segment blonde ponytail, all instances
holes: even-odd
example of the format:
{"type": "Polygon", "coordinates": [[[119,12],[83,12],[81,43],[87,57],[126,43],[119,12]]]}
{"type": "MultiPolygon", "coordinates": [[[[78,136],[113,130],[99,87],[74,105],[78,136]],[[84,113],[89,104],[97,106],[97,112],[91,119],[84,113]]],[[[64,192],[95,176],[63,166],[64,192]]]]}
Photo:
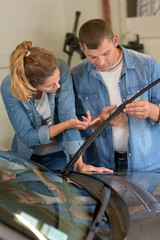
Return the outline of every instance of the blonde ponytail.
{"type": "Polygon", "coordinates": [[[14,97],[23,102],[24,102],[28,101],[36,90],[29,82],[29,81],[26,76],[24,66],[24,58],[26,57],[32,46],[32,43],[28,41],[29,42],[26,41],[17,46],[17,47],[11,55],[10,58],[10,63],[11,81],[11,90],[14,97]]]}

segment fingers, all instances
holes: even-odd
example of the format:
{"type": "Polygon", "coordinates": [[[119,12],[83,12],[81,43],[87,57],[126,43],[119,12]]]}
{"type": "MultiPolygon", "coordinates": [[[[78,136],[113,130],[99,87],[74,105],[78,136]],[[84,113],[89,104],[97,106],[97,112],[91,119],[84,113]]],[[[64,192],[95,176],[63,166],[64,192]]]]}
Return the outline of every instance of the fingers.
{"type": "MultiPolygon", "coordinates": [[[[90,126],[94,125],[99,119],[100,118],[98,118],[94,120],[89,122],[90,121],[81,121],[77,119],[76,123],[74,128],[85,130],[90,126]]],[[[85,120],[85,117],[84,118],[85,120]]]]}
{"type": "MultiPolygon", "coordinates": [[[[82,115],[82,120],[83,118],[84,122],[81,122],[81,125],[79,121],[79,129],[83,129],[84,130],[90,126],[92,126],[99,121],[101,120],[105,121],[104,120],[109,117],[111,111],[112,111],[118,106],[116,105],[111,105],[109,106],[108,106],[104,108],[103,109],[101,113],[100,117],[96,117],[93,121],[92,119],[89,111],[87,111],[87,117],[83,116],[82,115]]],[[[121,113],[113,119],[110,124],[110,125],[114,126],[118,126],[124,119],[124,115],[125,114],[121,113]]]]}
{"type": "Polygon", "coordinates": [[[93,125],[100,120],[100,117],[97,117],[97,118],[92,121],[91,121],[89,125],[92,126],[93,125]]]}
{"type": "Polygon", "coordinates": [[[76,126],[75,128],[84,130],[89,127],[89,124],[86,122],[79,121],[79,122],[76,126]]]}
{"type": "Polygon", "coordinates": [[[92,120],[91,117],[90,112],[88,111],[86,112],[88,117],[82,116],[82,119],[86,122],[90,122],[92,120]]]}
{"type": "Polygon", "coordinates": [[[98,117],[91,121],[92,120],[87,120],[89,119],[84,116],[82,116],[83,120],[88,123],[89,126],[91,126],[96,123],[96,122],[100,120],[100,117],[98,117]]]}
{"type": "Polygon", "coordinates": [[[82,116],[82,118],[86,124],[85,126],[83,125],[84,129],[84,131],[87,127],[92,126],[101,119],[99,118],[101,117],[98,117],[93,120],[92,119],[89,111],[87,111],[87,116],[89,117],[82,116]]]}
{"type": "Polygon", "coordinates": [[[113,173],[113,170],[103,167],[98,167],[94,170],[96,170],[96,172],[102,172],[113,173]]]}
{"type": "Polygon", "coordinates": [[[82,118],[85,122],[89,122],[88,118],[84,116],[82,116],[82,118]]]}
{"type": "Polygon", "coordinates": [[[121,113],[119,114],[115,117],[113,119],[110,123],[111,126],[117,126],[121,124],[124,120],[125,119],[124,114],[125,113],[121,113]]]}
{"type": "Polygon", "coordinates": [[[111,106],[104,107],[101,112],[100,116],[102,121],[103,121],[109,117],[111,113],[117,106],[118,105],[109,105],[111,106]]]}
{"type": "Polygon", "coordinates": [[[118,106],[116,105],[109,105],[111,106],[104,107],[101,112],[101,116],[103,116],[104,118],[105,114],[107,118],[113,110],[118,106]]]}
{"type": "MultiPolygon", "coordinates": [[[[141,107],[147,106],[149,102],[145,100],[135,100],[132,102],[127,104],[125,108],[126,109],[128,109],[133,108],[133,109],[141,107]]],[[[126,99],[128,100],[131,98],[126,99]]]]}
{"type": "Polygon", "coordinates": [[[118,105],[111,105],[109,106],[108,106],[104,108],[106,110],[104,111],[110,112],[114,110],[117,106],[118,105]]]}
{"type": "Polygon", "coordinates": [[[133,102],[126,105],[126,108],[122,111],[125,113],[131,116],[143,119],[147,117],[148,117],[150,110],[149,105],[150,107],[150,103],[148,101],[144,100],[137,100],[133,102]]]}
{"type": "Polygon", "coordinates": [[[70,129],[71,128],[78,129],[86,129],[88,126],[88,122],[84,121],[81,121],[77,119],[70,119],[71,125],[70,129]]]}
{"type": "Polygon", "coordinates": [[[86,112],[88,117],[82,116],[83,120],[87,122],[91,122],[92,119],[89,111],[86,112]]]}
{"type": "Polygon", "coordinates": [[[87,111],[88,121],[91,121],[91,116],[89,111],[87,111]]]}
{"type": "Polygon", "coordinates": [[[79,171],[84,172],[94,172],[103,173],[101,172],[113,173],[113,170],[103,167],[95,167],[91,165],[84,165],[82,169],[79,171]]]}

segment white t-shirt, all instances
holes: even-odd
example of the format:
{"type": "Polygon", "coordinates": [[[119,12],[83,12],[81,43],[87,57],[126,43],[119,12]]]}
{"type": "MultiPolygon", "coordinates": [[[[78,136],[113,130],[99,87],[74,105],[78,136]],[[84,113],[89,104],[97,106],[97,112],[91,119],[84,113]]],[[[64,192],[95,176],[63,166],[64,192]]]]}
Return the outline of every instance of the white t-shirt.
{"type": "MultiPolygon", "coordinates": [[[[115,66],[114,66],[109,70],[104,72],[100,72],[103,80],[104,81],[109,93],[110,101],[111,105],[117,104],[115,105],[119,106],[122,102],[118,86],[118,83],[122,67],[122,57],[115,66]]],[[[120,125],[116,127],[112,127],[113,133],[113,138],[114,150],[120,152],[127,152],[127,146],[129,133],[128,122],[127,118],[125,116],[125,119],[120,125]]]]}
{"type": "MultiPolygon", "coordinates": [[[[34,106],[41,117],[42,119],[42,125],[46,125],[47,124],[48,126],[52,124],[51,115],[51,111],[47,95],[46,93],[42,93],[41,99],[35,99],[35,104],[34,106]]],[[[62,150],[60,146],[58,144],[54,138],[52,142],[48,144],[45,144],[38,146],[37,145],[34,151],[34,154],[39,155],[44,155],[60,151],[62,150]]]]}

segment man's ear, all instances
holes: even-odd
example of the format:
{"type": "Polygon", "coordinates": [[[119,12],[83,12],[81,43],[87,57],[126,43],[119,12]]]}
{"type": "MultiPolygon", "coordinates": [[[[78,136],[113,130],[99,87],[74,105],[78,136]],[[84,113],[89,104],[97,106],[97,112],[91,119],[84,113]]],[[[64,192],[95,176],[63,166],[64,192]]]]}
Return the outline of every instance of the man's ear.
{"type": "Polygon", "coordinates": [[[82,45],[80,41],[79,44],[82,50],[84,51],[83,45],[82,45]]]}
{"type": "Polygon", "coordinates": [[[118,45],[118,38],[117,34],[114,34],[113,37],[113,41],[115,45],[116,48],[118,45]]]}

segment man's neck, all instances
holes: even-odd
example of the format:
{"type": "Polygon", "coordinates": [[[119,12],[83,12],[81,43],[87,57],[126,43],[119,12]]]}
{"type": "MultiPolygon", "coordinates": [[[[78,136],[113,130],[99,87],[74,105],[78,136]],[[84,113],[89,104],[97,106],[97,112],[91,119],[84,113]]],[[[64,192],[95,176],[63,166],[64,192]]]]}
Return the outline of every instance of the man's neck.
{"type": "Polygon", "coordinates": [[[121,62],[123,58],[123,53],[121,49],[119,48],[117,48],[117,59],[116,63],[108,70],[111,70],[117,67],[121,62]]]}

